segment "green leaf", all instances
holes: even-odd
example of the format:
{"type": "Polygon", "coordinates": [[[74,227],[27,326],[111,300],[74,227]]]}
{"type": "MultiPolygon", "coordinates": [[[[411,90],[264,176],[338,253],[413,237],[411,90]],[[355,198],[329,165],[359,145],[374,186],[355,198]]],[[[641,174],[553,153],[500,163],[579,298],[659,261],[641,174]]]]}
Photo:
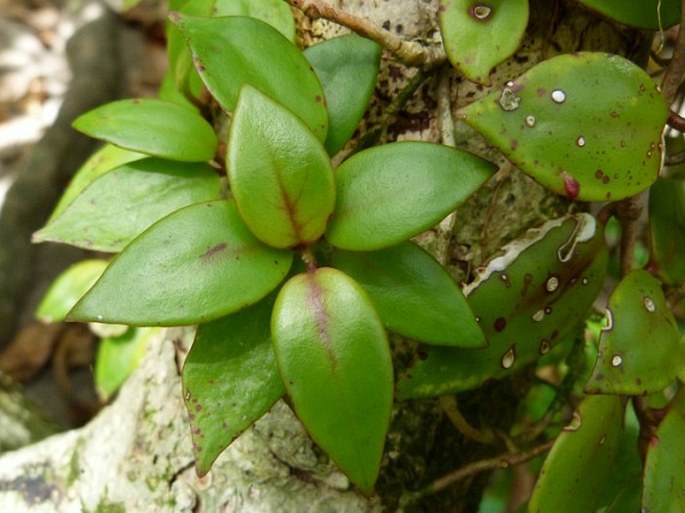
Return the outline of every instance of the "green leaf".
{"type": "Polygon", "coordinates": [[[218,17],[232,15],[247,16],[258,19],[270,25],[276,29],[289,40],[294,43],[296,35],[295,23],[291,9],[287,3],[282,0],[216,0],[212,14],[213,17],[218,17]]]}
{"type": "Polygon", "coordinates": [[[529,503],[528,513],[570,513],[593,512],[599,504],[602,492],[612,474],[613,466],[621,438],[624,408],[619,398],[611,396],[591,396],[584,399],[570,424],[558,438],[544,463],[529,503]]]}
{"type": "Polygon", "coordinates": [[[361,287],[343,273],[331,268],[322,268],[313,272],[297,275],[286,283],[279,294],[274,307],[271,327],[276,357],[283,381],[299,418],[314,440],[365,494],[371,493],[378,474],[386,434],[389,424],[393,390],[392,364],[386,335],[379,318],[361,287]]]}
{"type": "Polygon", "coordinates": [[[242,222],[233,201],[214,201],[189,206],[175,212],[156,223],[137,238],[116,257],[100,279],[68,315],[69,319],[141,326],[188,325],[206,322],[234,312],[258,301],[274,289],[287,274],[292,261],[292,252],[267,247],[256,239],[242,222]]]}
{"type": "Polygon", "coordinates": [[[324,144],[330,156],[338,153],[353,134],[367,107],[375,87],[379,70],[381,47],[372,41],[353,34],[349,34],[322,42],[306,49],[304,54],[314,69],[323,87],[329,114],[329,130],[324,144]]]}
{"type": "Polygon", "coordinates": [[[287,39],[270,25],[250,17],[232,16],[217,18],[201,18],[172,13],[171,20],[185,35],[192,51],[195,67],[208,89],[225,110],[230,112],[234,110],[241,85],[248,83],[292,111],[304,121],[320,140],[324,140],[327,132],[328,120],[323,91],[317,77],[302,53],[287,39]]]}
{"type": "Polygon", "coordinates": [[[201,476],[206,474],[217,457],[239,434],[264,415],[284,393],[283,387],[273,352],[270,333],[270,318],[274,299],[274,295],[234,314],[200,326],[183,368],[183,389],[184,401],[189,414],[197,471],[201,476]]]}
{"type": "Polygon", "coordinates": [[[148,158],[129,163],[108,172],[91,183],[60,215],[34,234],[33,242],[53,241],[105,252],[119,252],[133,239],[159,219],[182,207],[192,204],[219,198],[221,186],[219,177],[208,164],[168,161],[155,158],[148,158]]]}
{"type": "Polygon", "coordinates": [[[421,341],[442,345],[462,344],[468,347],[486,346],[486,341],[461,290],[446,271],[426,252],[411,242],[406,242],[397,246],[373,252],[353,252],[337,250],[333,253],[331,264],[357,281],[370,297],[385,326],[396,333],[421,341]]]}
{"type": "Polygon", "coordinates": [[[490,72],[497,65],[513,54],[521,43],[528,21],[529,9],[528,0],[492,0],[488,2],[482,2],[475,0],[440,0],[439,21],[444,45],[449,61],[470,80],[481,84],[490,85],[490,72]]]}
{"type": "Polygon", "coordinates": [[[680,21],[680,0],[642,0],[634,1],[614,0],[579,0],[580,3],[605,16],[626,25],[651,30],[662,30],[677,25],[680,21]]]}
{"type": "Polygon", "coordinates": [[[652,80],[641,68],[620,56],[601,53],[580,53],[558,56],[542,62],[503,88],[467,106],[459,112],[459,117],[482,134],[521,169],[550,190],[573,199],[588,201],[614,201],[637,194],[655,182],[660,170],[662,150],[661,134],[668,114],[668,107],[652,80]]]}
{"type": "Polygon", "coordinates": [[[117,146],[107,144],[92,154],[79,170],[75,174],[69,185],[62,195],[49,220],[49,222],[53,220],[63,212],[85,188],[98,178],[107,172],[117,167],[146,157],[146,155],[116,147],[117,146]]]}
{"type": "Polygon", "coordinates": [[[38,306],[36,312],[37,319],[47,323],[63,321],[68,313],[85,293],[91,288],[107,267],[109,261],[100,259],[88,259],[73,265],[59,275],[53,282],[38,306]]]}
{"type": "Polygon", "coordinates": [[[243,219],[257,237],[269,245],[282,248],[310,243],[321,237],[334,207],[335,191],[333,172],[328,155],[319,140],[295,115],[253,87],[246,85],[242,89],[229,130],[227,161],[231,189],[243,219]]]}
{"type": "Polygon", "coordinates": [[[677,326],[663,293],[660,282],[644,270],[635,270],[625,276],[613,291],[608,301],[607,314],[608,325],[601,331],[597,361],[585,388],[586,393],[641,395],[662,390],[676,378],[681,362],[680,357],[681,351],[677,326]]]}
{"type": "Polygon", "coordinates": [[[420,142],[399,142],[372,148],[356,154],[341,164],[335,173],[337,194],[335,210],[326,233],[326,238],[336,247],[352,250],[374,250],[397,244],[433,226],[464,201],[490,177],[494,169],[494,165],[474,155],[436,144],[420,142]]]}
{"type": "Polygon", "coordinates": [[[578,214],[547,222],[538,229],[529,230],[526,235],[508,245],[480,271],[477,279],[465,288],[467,299],[489,343],[485,349],[463,349],[429,346],[421,346],[412,365],[398,382],[397,389],[399,397],[431,397],[479,387],[489,379],[506,377],[543,356],[563,341],[584,318],[601,288],[605,278],[608,258],[602,227],[588,214],[578,214]]]}
{"type": "Polygon", "coordinates": [[[211,160],[214,156],[217,142],[212,126],[194,111],[171,102],[153,99],[127,99],[109,103],[88,112],[76,119],[73,124],[74,128],[92,137],[103,140],[123,148],[159,157],[182,161],[198,162],[211,160]]]}
{"type": "Polygon", "coordinates": [[[683,470],[685,466],[685,440],[682,435],[685,431],[685,393],[682,388],[672,402],[671,408],[652,437],[648,447],[643,484],[642,511],[654,513],[675,513],[685,511],[685,474],[683,470]]]}
{"type": "Polygon", "coordinates": [[[660,276],[668,283],[685,283],[685,180],[679,179],[659,178],[650,189],[649,210],[650,237],[653,260],[660,276]]]}
{"type": "Polygon", "coordinates": [[[132,328],[121,336],[104,338],[100,341],[96,358],[94,375],[97,392],[101,400],[106,401],[115,393],[138,366],[144,355],[149,340],[160,333],[160,328],[132,328]]]}

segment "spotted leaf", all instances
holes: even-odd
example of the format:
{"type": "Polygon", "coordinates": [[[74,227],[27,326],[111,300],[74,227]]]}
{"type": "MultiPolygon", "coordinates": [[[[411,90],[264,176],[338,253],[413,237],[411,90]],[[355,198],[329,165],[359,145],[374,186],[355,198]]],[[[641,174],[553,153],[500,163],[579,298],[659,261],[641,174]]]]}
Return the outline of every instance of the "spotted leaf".
{"type": "Polygon", "coordinates": [[[616,200],[634,195],[647,188],[657,179],[661,166],[662,149],[661,135],[668,113],[668,107],[651,78],[639,67],[620,56],[594,52],[581,53],[553,57],[539,64],[503,88],[467,106],[458,113],[459,117],[482,134],[514,163],[540,183],[555,192],[573,199],[588,201],[616,200]]]}
{"type": "Polygon", "coordinates": [[[429,397],[476,388],[489,379],[505,377],[546,354],[568,334],[586,315],[601,287],[605,277],[608,257],[602,228],[590,214],[578,214],[550,221],[507,246],[480,271],[478,278],[464,289],[467,299],[490,345],[483,349],[461,349],[431,346],[421,346],[410,369],[406,370],[398,384],[398,395],[402,397],[429,397]]]}
{"type": "Polygon", "coordinates": [[[494,67],[514,53],[520,44],[527,25],[529,11],[528,0],[491,0],[486,2],[478,0],[440,0],[439,21],[444,44],[450,62],[470,80],[483,84],[490,85],[489,73],[494,67]],[[482,42],[488,40],[488,45],[482,42]]]}
{"type": "Polygon", "coordinates": [[[528,513],[574,513],[595,511],[601,500],[602,492],[611,476],[614,462],[620,442],[624,413],[624,408],[619,398],[612,396],[591,396],[585,398],[575,413],[570,423],[559,436],[544,463],[529,503],[528,513]]]}
{"type": "Polygon", "coordinates": [[[675,320],[667,304],[659,281],[643,270],[635,270],[623,278],[610,296],[606,313],[608,325],[601,331],[597,361],[585,388],[586,393],[641,395],[661,390],[674,380],[680,367],[682,350],[678,340],[679,336],[675,320]]]}

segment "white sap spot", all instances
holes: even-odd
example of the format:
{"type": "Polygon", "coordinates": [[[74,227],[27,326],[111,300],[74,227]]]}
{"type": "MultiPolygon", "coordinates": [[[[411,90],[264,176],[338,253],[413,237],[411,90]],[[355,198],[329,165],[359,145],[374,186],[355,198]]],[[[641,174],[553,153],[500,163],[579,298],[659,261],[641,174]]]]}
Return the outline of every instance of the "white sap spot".
{"type": "Polygon", "coordinates": [[[540,322],[544,319],[545,315],[545,314],[544,310],[540,309],[533,314],[532,319],[536,322],[540,322]]]}
{"type": "Polygon", "coordinates": [[[564,91],[559,89],[557,89],[552,91],[551,96],[552,100],[556,103],[560,104],[564,102],[566,99],[566,95],[564,91]]]}
{"type": "Polygon", "coordinates": [[[643,303],[645,308],[648,312],[652,313],[656,311],[656,306],[652,298],[648,297],[644,297],[643,299],[643,303]]]}
{"type": "Polygon", "coordinates": [[[486,5],[480,4],[476,4],[473,8],[473,14],[476,19],[480,20],[484,20],[488,18],[492,13],[492,8],[486,5]]]}
{"type": "Polygon", "coordinates": [[[584,277],[583,277],[581,281],[581,282],[583,286],[587,285],[589,281],[588,282],[588,278],[584,277]]]}
{"type": "Polygon", "coordinates": [[[525,117],[525,124],[529,127],[531,128],[535,126],[536,122],[536,120],[535,116],[531,115],[529,115],[525,117]]]}
{"type": "Polygon", "coordinates": [[[96,315],[96,319],[97,321],[101,321],[103,320],[103,316],[101,315],[96,315]]]}
{"type": "Polygon", "coordinates": [[[546,340],[543,339],[540,344],[539,351],[542,355],[546,354],[550,351],[551,347],[551,345],[550,341],[546,340]]]}
{"type": "Polygon", "coordinates": [[[606,308],[605,311],[605,316],[607,324],[600,330],[605,331],[609,331],[613,329],[613,315],[612,311],[608,308],[606,308]]]}
{"type": "Polygon", "coordinates": [[[606,440],[606,435],[604,435],[600,438],[599,443],[600,447],[601,446],[605,444],[606,440]]]}
{"type": "Polygon", "coordinates": [[[510,88],[514,86],[514,82],[512,81],[507,81],[505,85],[510,88]]]}
{"type": "Polygon", "coordinates": [[[508,369],[512,367],[515,361],[516,356],[515,351],[515,346],[512,346],[503,356],[501,359],[501,365],[504,369],[508,369]]]}
{"type": "Polygon", "coordinates": [[[582,417],[578,411],[574,412],[571,421],[568,425],[563,428],[564,431],[577,431],[582,425],[582,417]]]}
{"type": "MultiPolygon", "coordinates": [[[[592,215],[585,213],[575,215],[577,224],[569,238],[559,249],[557,253],[558,257],[561,262],[568,262],[572,257],[576,247],[580,243],[585,242],[592,239],[596,232],[596,220],[592,215]]],[[[583,284],[587,284],[586,279],[583,284]]]]}
{"type": "Polygon", "coordinates": [[[508,112],[517,110],[520,105],[520,99],[511,88],[510,86],[506,86],[502,91],[499,101],[500,105],[503,110],[508,112]]]}
{"type": "Polygon", "coordinates": [[[553,292],[557,289],[559,285],[559,281],[557,277],[553,276],[547,280],[546,285],[546,290],[549,292],[553,292]]]}
{"type": "Polygon", "coordinates": [[[622,365],[623,361],[622,356],[617,354],[616,353],[613,357],[612,355],[611,364],[614,367],[618,367],[622,365]]]}
{"type": "Polygon", "coordinates": [[[577,138],[576,143],[579,147],[584,147],[586,143],[585,137],[581,136],[577,138]]]}

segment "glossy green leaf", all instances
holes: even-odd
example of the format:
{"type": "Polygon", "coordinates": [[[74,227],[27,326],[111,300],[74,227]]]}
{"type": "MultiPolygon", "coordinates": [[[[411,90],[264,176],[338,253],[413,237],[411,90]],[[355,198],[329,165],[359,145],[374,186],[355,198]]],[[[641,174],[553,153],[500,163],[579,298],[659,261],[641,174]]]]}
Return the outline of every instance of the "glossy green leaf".
{"type": "Polygon", "coordinates": [[[248,84],[242,88],[229,131],[227,160],[229,177],[232,192],[244,221],[259,239],[272,246],[281,248],[310,243],[321,237],[334,207],[335,191],[333,172],[329,158],[321,143],[298,117],[248,84]]]}
{"type": "Polygon", "coordinates": [[[478,278],[465,289],[467,299],[489,343],[485,349],[463,349],[429,346],[420,347],[414,362],[396,386],[400,397],[430,397],[476,388],[490,379],[506,377],[545,355],[565,338],[584,318],[601,288],[605,278],[608,257],[602,227],[588,214],[577,214],[548,222],[538,229],[534,229],[504,248],[502,254],[489,261],[486,267],[480,270],[478,278]]]}
{"type": "Polygon", "coordinates": [[[596,52],[587,52],[558,56],[542,62],[503,88],[467,106],[459,112],[459,117],[482,134],[522,170],[553,191],[573,199],[588,201],[616,200],[635,195],[650,186],[656,179],[660,171],[662,150],[661,134],[668,114],[668,107],[651,78],[640,68],[623,57],[596,52]]]}
{"type": "Polygon", "coordinates": [[[46,323],[63,321],[67,314],[84,294],[91,288],[107,267],[108,261],[100,259],[88,259],[75,264],[63,272],[55,279],[37,307],[36,314],[37,318],[46,323]]]}
{"type": "Polygon", "coordinates": [[[92,137],[103,140],[123,148],[159,157],[182,161],[207,161],[213,158],[216,150],[217,140],[212,126],[197,113],[192,110],[170,102],[153,99],[127,99],[109,103],[88,112],[76,119],[73,124],[74,128],[92,137]]]}
{"type": "Polygon", "coordinates": [[[650,189],[649,210],[650,237],[653,263],[658,270],[659,276],[669,283],[685,283],[685,181],[680,179],[659,178],[650,189]]]}
{"type": "Polygon", "coordinates": [[[94,181],[59,215],[33,236],[33,242],[53,241],[105,252],[119,252],[133,239],[159,219],[182,207],[195,203],[218,199],[220,195],[221,183],[218,176],[209,165],[202,163],[189,163],[149,158],[128,163],[108,172],[94,181]]]}
{"type": "Polygon", "coordinates": [[[63,212],[85,188],[98,178],[107,172],[115,168],[123,165],[146,157],[146,155],[139,153],[123,149],[113,145],[107,144],[92,154],[79,170],[75,174],[69,185],[62,195],[49,220],[49,222],[53,220],[63,212]]]}
{"type": "Polygon", "coordinates": [[[440,0],[439,21],[444,46],[450,62],[470,80],[490,86],[490,72],[497,65],[513,54],[519,47],[527,26],[529,11],[528,0],[493,0],[486,2],[475,0],[440,0]]]}
{"type": "Polygon", "coordinates": [[[365,494],[371,493],[378,474],[392,404],[393,380],[391,357],[385,332],[376,312],[360,286],[343,273],[331,268],[322,268],[313,272],[297,275],[286,283],[277,298],[272,319],[272,334],[276,357],[283,381],[299,418],[314,440],[365,494]]]}
{"type": "Polygon", "coordinates": [[[242,84],[247,83],[258,89],[292,111],[304,121],[320,140],[324,140],[327,132],[328,120],[323,91],[314,72],[299,49],[270,25],[250,17],[232,16],[217,18],[201,18],[172,13],[172,20],[188,39],[196,69],[210,92],[226,111],[233,112],[242,84]]]}
{"type": "Polygon", "coordinates": [[[156,223],[137,238],[116,257],[100,279],[68,315],[70,319],[142,326],[189,325],[206,322],[239,310],[258,301],[274,289],[287,274],[292,261],[292,252],[283,250],[277,250],[264,245],[256,239],[242,222],[233,201],[214,201],[189,206],[175,212],[156,223]]]}
{"type": "Polygon", "coordinates": [[[258,19],[270,25],[276,29],[290,41],[295,42],[296,31],[294,19],[291,9],[287,3],[282,0],[215,0],[212,16],[216,17],[227,16],[247,16],[258,19]]]}
{"type": "Polygon", "coordinates": [[[601,331],[597,361],[585,388],[586,393],[641,395],[662,390],[675,379],[681,362],[678,330],[672,313],[667,304],[659,281],[643,270],[635,270],[624,277],[611,294],[606,312],[608,325],[601,331]]]}
{"type": "Polygon", "coordinates": [[[104,338],[99,343],[94,372],[96,389],[101,400],[106,401],[115,393],[138,366],[144,355],[148,343],[151,338],[159,334],[161,328],[131,328],[122,336],[104,338]]]}
{"type": "Polygon", "coordinates": [[[329,128],[325,143],[325,147],[330,155],[336,155],[353,134],[367,107],[375,87],[379,69],[381,48],[377,43],[353,34],[349,34],[325,41],[306,49],[304,54],[314,69],[323,87],[329,114],[329,128]]]}
{"type": "Polygon", "coordinates": [[[398,142],[375,147],[356,154],[341,164],[335,173],[337,194],[335,210],[326,233],[326,238],[336,247],[352,250],[368,250],[381,249],[404,241],[433,226],[463,202],[489,178],[495,169],[493,164],[471,154],[436,144],[421,142],[398,142]]]}
{"type": "Polygon", "coordinates": [[[680,0],[639,0],[635,1],[615,0],[577,0],[582,4],[595,11],[609,18],[626,25],[652,30],[658,30],[672,27],[680,22],[680,0]]]}
{"type": "Polygon", "coordinates": [[[370,297],[385,326],[396,333],[421,341],[442,345],[460,344],[469,347],[486,346],[486,341],[461,290],[448,273],[426,252],[411,242],[406,242],[396,246],[373,252],[354,252],[337,250],[333,253],[331,264],[357,281],[370,297]]]}
{"type": "Polygon", "coordinates": [[[643,484],[642,511],[652,513],[677,513],[685,511],[685,458],[685,440],[682,435],[685,431],[685,393],[682,388],[672,402],[671,408],[652,437],[648,447],[643,484]]]}
{"type": "Polygon", "coordinates": [[[594,512],[599,503],[602,491],[611,477],[614,463],[622,432],[624,409],[619,398],[611,396],[591,396],[585,398],[575,413],[571,422],[560,435],[546,459],[529,503],[528,513],[569,513],[594,512]]]}
{"type": "MultiPolygon", "coordinates": [[[[199,112],[198,108],[183,92],[183,87],[178,85],[173,68],[168,69],[163,78],[158,91],[158,98],[161,100],[175,103],[183,107],[199,112]]],[[[185,39],[181,40],[185,43],[185,39]]]]}
{"type": "Polygon", "coordinates": [[[270,333],[270,320],[273,303],[273,295],[255,305],[212,322],[200,325],[190,351],[185,361],[182,374],[184,402],[189,415],[198,475],[205,475],[217,457],[236,437],[268,411],[283,394],[284,390],[273,352],[270,333]]]}

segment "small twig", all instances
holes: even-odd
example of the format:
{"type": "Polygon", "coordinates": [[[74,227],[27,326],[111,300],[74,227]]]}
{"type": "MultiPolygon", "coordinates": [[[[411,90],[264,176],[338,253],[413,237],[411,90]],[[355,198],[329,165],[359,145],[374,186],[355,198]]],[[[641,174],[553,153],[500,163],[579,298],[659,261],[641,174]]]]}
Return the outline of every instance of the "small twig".
{"type": "Polygon", "coordinates": [[[679,88],[682,83],[685,72],[685,0],[681,0],[681,22],[674,48],[673,56],[666,70],[662,83],[662,94],[669,105],[672,104],[676,97],[679,88]]]}
{"type": "Polygon", "coordinates": [[[424,488],[416,492],[406,493],[400,500],[400,507],[396,513],[402,513],[405,507],[416,502],[421,499],[439,492],[459,481],[484,471],[502,468],[506,468],[527,462],[546,452],[553,446],[555,439],[552,439],[528,451],[514,453],[508,452],[493,458],[477,461],[466,465],[438,479],[424,488]]]}
{"type": "Polygon", "coordinates": [[[625,276],[632,270],[634,257],[634,249],[638,233],[638,221],[645,206],[646,199],[643,193],[639,195],[627,198],[618,203],[616,209],[616,216],[621,225],[620,264],[621,276],[625,276]]]}
{"type": "Polygon", "coordinates": [[[676,130],[681,132],[685,132],[685,119],[677,113],[671,110],[668,117],[667,122],[668,126],[676,130]]]}
{"type": "Polygon", "coordinates": [[[376,42],[396,56],[400,61],[409,66],[419,67],[444,61],[446,58],[441,48],[437,47],[433,48],[427,47],[416,42],[407,41],[365,19],[340,10],[321,0],[284,0],[290,5],[298,9],[311,18],[323,18],[346,27],[360,35],[376,42]]]}

